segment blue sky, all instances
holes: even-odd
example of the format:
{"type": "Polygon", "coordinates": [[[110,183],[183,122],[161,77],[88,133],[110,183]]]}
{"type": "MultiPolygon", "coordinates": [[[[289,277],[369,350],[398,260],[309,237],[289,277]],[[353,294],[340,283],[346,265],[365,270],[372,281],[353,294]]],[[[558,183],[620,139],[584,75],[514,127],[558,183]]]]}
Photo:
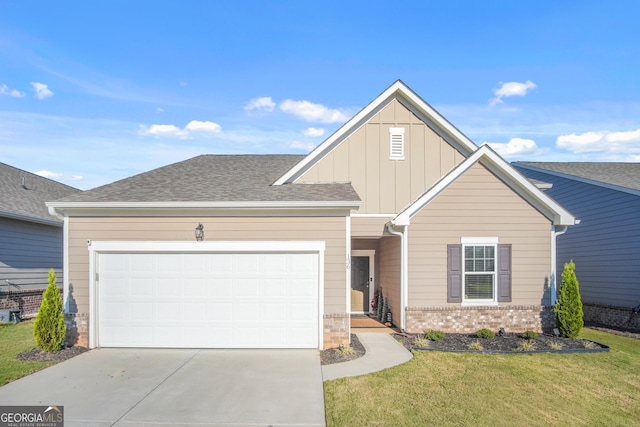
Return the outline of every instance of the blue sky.
{"type": "Polygon", "coordinates": [[[509,161],[640,161],[640,4],[636,1],[474,1],[442,2],[420,1],[315,2],[293,1],[92,1],[44,2],[3,0],[0,4],[0,161],[85,190],[199,154],[282,153],[305,154],[399,78],[476,143],[489,143],[509,161]]]}

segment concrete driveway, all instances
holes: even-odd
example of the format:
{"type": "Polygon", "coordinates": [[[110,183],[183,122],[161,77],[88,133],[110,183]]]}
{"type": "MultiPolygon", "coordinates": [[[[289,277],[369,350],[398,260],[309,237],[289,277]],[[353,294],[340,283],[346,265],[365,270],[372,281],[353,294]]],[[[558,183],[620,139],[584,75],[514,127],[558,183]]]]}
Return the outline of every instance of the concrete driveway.
{"type": "Polygon", "coordinates": [[[325,426],[322,377],[318,350],[184,350],[162,349],[96,349],[14,382],[0,388],[0,402],[4,405],[64,405],[65,426],[197,425],[266,426],[325,426]]]}

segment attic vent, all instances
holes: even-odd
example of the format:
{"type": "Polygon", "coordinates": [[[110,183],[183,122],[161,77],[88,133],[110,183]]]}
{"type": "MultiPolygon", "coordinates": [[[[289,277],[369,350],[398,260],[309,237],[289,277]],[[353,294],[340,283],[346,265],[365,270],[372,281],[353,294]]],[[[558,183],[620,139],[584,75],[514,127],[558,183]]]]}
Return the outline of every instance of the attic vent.
{"type": "Polygon", "coordinates": [[[390,160],[404,160],[404,135],[405,129],[392,127],[393,128],[389,128],[390,138],[390,160]]]}

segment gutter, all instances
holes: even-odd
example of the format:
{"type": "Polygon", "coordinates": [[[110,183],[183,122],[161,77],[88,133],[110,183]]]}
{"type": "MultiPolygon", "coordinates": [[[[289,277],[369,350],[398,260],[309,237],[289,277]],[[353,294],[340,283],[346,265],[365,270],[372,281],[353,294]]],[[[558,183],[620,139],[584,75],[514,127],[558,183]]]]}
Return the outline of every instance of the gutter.
{"type": "Polygon", "coordinates": [[[402,231],[395,230],[393,222],[388,222],[386,225],[387,231],[391,234],[400,237],[401,241],[401,248],[400,261],[401,265],[400,272],[400,329],[403,333],[406,329],[406,302],[408,298],[407,292],[408,288],[408,226],[402,226],[402,231]]]}

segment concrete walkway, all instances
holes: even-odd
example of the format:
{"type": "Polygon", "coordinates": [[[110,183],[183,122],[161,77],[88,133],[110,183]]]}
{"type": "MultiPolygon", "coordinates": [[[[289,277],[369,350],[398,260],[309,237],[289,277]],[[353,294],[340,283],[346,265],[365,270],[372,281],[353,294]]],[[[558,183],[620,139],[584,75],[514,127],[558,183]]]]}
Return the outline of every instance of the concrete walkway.
{"type": "Polygon", "coordinates": [[[379,371],[384,369],[402,364],[412,359],[412,354],[402,345],[387,333],[375,332],[359,332],[355,334],[365,348],[366,354],[362,357],[348,362],[326,365],[322,366],[322,373],[323,381],[346,377],[357,376],[379,371]]]}

